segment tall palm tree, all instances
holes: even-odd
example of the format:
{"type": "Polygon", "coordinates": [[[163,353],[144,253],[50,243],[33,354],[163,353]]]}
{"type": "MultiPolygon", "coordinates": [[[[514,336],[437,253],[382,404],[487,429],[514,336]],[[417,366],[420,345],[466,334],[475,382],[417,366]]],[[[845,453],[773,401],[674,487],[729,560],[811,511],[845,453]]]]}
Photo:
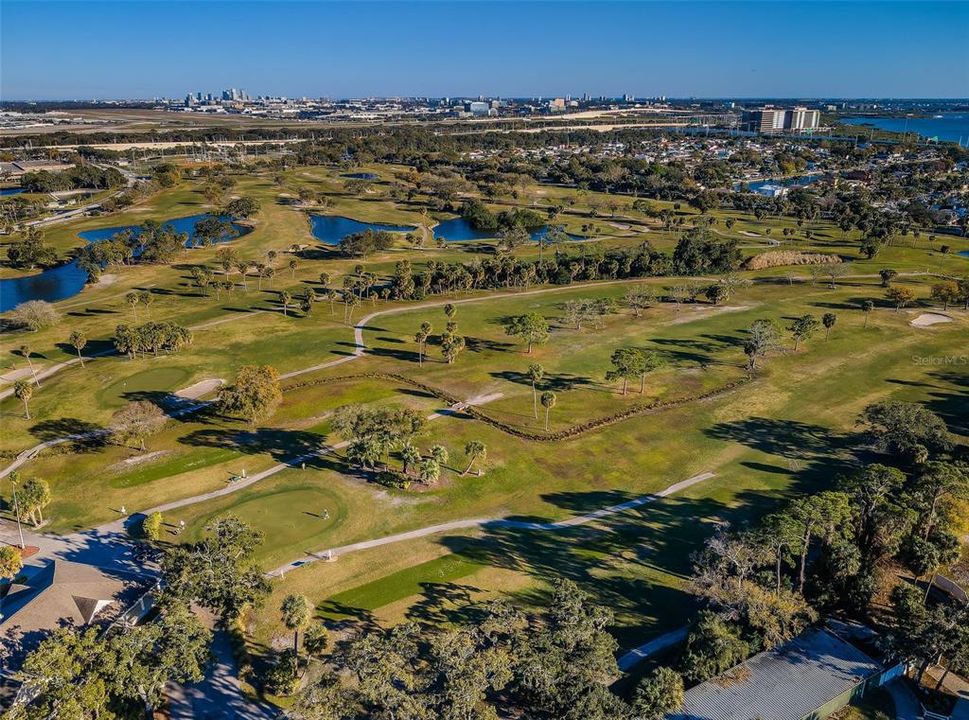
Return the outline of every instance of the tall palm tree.
{"type": "Polygon", "coordinates": [[[30,420],[29,406],[28,404],[33,392],[33,387],[27,382],[23,380],[19,380],[14,385],[14,394],[18,399],[22,401],[25,409],[25,419],[30,420]]]}
{"type": "Polygon", "coordinates": [[[294,651],[297,667],[299,659],[299,632],[308,624],[310,617],[310,603],[303,594],[290,594],[284,598],[281,607],[282,620],[285,626],[294,633],[294,651]]]}
{"type": "Polygon", "coordinates": [[[28,364],[34,383],[38,387],[40,387],[40,383],[31,360],[32,348],[27,344],[22,344],[19,349],[20,355],[27,360],[28,364]]]}
{"type": "Polygon", "coordinates": [[[432,329],[430,322],[422,322],[418,331],[415,335],[415,340],[418,344],[419,348],[419,366],[422,366],[423,357],[426,350],[426,343],[432,329]]]}
{"type": "Polygon", "coordinates": [[[556,404],[556,397],[554,393],[550,391],[544,391],[541,396],[541,403],[545,410],[545,430],[549,431],[549,417],[551,408],[556,404]]]}
{"type": "Polygon", "coordinates": [[[528,366],[527,375],[531,382],[533,402],[533,416],[536,420],[538,417],[538,408],[537,384],[543,377],[545,372],[543,366],[537,363],[534,363],[528,366]]]}
{"type": "Polygon", "coordinates": [[[465,470],[461,475],[467,475],[476,461],[485,459],[487,450],[485,444],[479,441],[474,440],[467,443],[464,450],[466,455],[469,459],[469,462],[465,470]]]}

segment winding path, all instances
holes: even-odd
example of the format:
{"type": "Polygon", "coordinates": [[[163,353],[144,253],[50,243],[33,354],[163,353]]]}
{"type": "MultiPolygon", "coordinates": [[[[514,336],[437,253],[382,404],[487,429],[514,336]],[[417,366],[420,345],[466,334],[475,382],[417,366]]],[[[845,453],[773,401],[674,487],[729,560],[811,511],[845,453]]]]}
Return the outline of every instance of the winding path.
{"type": "MultiPolygon", "coordinates": [[[[623,283],[636,282],[627,279],[534,289],[527,291],[516,291],[452,300],[443,300],[379,310],[366,315],[354,325],[354,348],[352,354],[279,375],[281,379],[288,379],[347,363],[358,359],[365,354],[367,348],[364,340],[363,333],[369,323],[377,317],[439,307],[449,304],[455,305],[526,296],[623,283]]],[[[89,433],[67,436],[42,442],[21,452],[11,464],[0,470],[0,480],[47,448],[70,441],[90,437],[89,433]]],[[[232,314],[227,317],[190,327],[193,330],[199,330],[250,317],[267,311],[256,310],[245,314],[232,314]]],[[[38,379],[45,379],[64,369],[79,363],[79,359],[75,358],[52,366],[38,373],[38,379]]],[[[87,360],[117,354],[113,351],[106,351],[86,357],[87,360]]],[[[0,391],[0,400],[13,395],[13,387],[0,391]]]]}

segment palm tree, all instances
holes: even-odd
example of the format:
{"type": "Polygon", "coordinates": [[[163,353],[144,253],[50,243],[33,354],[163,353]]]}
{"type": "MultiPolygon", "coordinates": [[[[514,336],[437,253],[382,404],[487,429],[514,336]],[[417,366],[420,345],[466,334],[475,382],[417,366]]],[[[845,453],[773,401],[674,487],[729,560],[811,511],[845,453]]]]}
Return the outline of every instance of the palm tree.
{"type": "Polygon", "coordinates": [[[144,290],[139,293],[139,302],[145,306],[146,315],[150,321],[151,318],[150,313],[150,305],[153,303],[154,297],[150,291],[144,290]]]}
{"type": "Polygon", "coordinates": [[[836,324],[837,316],[833,313],[825,313],[822,317],[822,323],[826,331],[825,338],[826,342],[829,338],[831,328],[836,324]]]}
{"type": "Polygon", "coordinates": [[[554,393],[550,391],[544,391],[541,396],[541,403],[545,410],[545,430],[549,431],[549,417],[551,408],[556,404],[556,397],[554,393]]]}
{"type": "Polygon", "coordinates": [[[132,310],[135,322],[137,322],[138,318],[137,311],[137,306],[140,301],[140,295],[137,291],[132,291],[127,294],[125,298],[131,309],[132,310]]]}
{"type": "Polygon", "coordinates": [[[245,293],[248,292],[247,278],[248,274],[253,267],[253,263],[247,260],[243,260],[236,263],[236,268],[238,272],[240,272],[245,293]]]}
{"type": "Polygon", "coordinates": [[[433,445],[430,450],[430,456],[441,466],[445,466],[449,459],[449,454],[446,448],[442,445],[433,445]]]}
{"type": "Polygon", "coordinates": [[[27,382],[23,380],[19,380],[14,385],[14,395],[23,402],[25,410],[25,419],[29,420],[30,418],[29,408],[28,404],[33,392],[33,387],[27,382]]]}
{"type": "Polygon", "coordinates": [[[456,314],[456,308],[453,304],[449,303],[444,306],[444,312],[446,316],[449,320],[453,321],[456,314]]]}
{"type": "Polygon", "coordinates": [[[527,375],[531,382],[533,401],[533,416],[536,420],[538,417],[538,399],[536,385],[543,377],[545,372],[543,366],[537,363],[534,363],[528,366],[527,375]]]}
{"type": "Polygon", "coordinates": [[[403,465],[402,471],[406,475],[408,474],[411,466],[420,462],[421,456],[417,448],[408,442],[401,448],[401,457],[403,465]]]}
{"type": "Polygon", "coordinates": [[[69,337],[69,343],[74,347],[77,352],[78,358],[82,367],[84,367],[84,362],[81,350],[86,346],[87,340],[85,335],[82,331],[74,330],[69,337]]]}
{"type": "Polygon", "coordinates": [[[418,474],[419,478],[422,483],[429,484],[437,481],[440,474],[440,464],[433,458],[427,458],[420,463],[418,469],[418,474]]]}
{"type": "Polygon", "coordinates": [[[27,360],[30,371],[36,386],[40,388],[40,383],[31,360],[32,350],[30,346],[26,344],[22,344],[19,349],[20,355],[27,360]]]}
{"type": "Polygon", "coordinates": [[[866,300],[862,302],[862,310],[865,316],[864,327],[866,330],[868,323],[869,317],[874,308],[874,302],[870,300],[866,300]]]}
{"type": "Polygon", "coordinates": [[[299,658],[299,632],[308,624],[310,617],[310,603],[303,594],[290,594],[284,598],[281,607],[282,620],[285,626],[294,633],[294,649],[297,667],[299,658]]]}
{"type": "Polygon", "coordinates": [[[287,291],[281,291],[279,294],[279,300],[283,307],[284,312],[284,316],[288,316],[288,307],[292,300],[292,295],[287,291]]]}
{"type": "Polygon", "coordinates": [[[479,441],[471,441],[466,444],[464,451],[469,460],[469,462],[465,470],[461,475],[467,475],[470,471],[472,467],[477,460],[484,460],[487,451],[485,444],[479,441]]]}
{"type": "Polygon", "coordinates": [[[423,356],[426,350],[426,343],[432,329],[430,322],[422,322],[419,330],[415,335],[415,342],[417,342],[419,347],[419,366],[422,366],[423,356]]]}
{"type": "Polygon", "coordinates": [[[360,302],[359,298],[351,292],[346,294],[344,297],[345,307],[345,323],[349,326],[352,322],[352,318],[353,310],[360,302]]]}
{"type": "Polygon", "coordinates": [[[291,258],[288,263],[288,267],[291,272],[291,277],[295,279],[295,272],[298,267],[298,262],[295,258],[291,258]]]}

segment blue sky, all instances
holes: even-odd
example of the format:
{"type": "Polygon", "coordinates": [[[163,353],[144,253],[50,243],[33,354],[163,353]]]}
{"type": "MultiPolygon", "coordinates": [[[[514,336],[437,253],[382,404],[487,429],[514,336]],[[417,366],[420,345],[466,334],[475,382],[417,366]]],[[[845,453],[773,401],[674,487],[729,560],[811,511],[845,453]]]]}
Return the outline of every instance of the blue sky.
{"type": "Polygon", "coordinates": [[[343,97],[373,95],[488,95],[521,96],[574,94],[700,97],[969,97],[969,3],[965,2],[626,2],[346,2],[60,2],[3,0],[0,6],[0,96],[4,99],[71,99],[172,96],[239,86],[252,93],[343,97]]]}

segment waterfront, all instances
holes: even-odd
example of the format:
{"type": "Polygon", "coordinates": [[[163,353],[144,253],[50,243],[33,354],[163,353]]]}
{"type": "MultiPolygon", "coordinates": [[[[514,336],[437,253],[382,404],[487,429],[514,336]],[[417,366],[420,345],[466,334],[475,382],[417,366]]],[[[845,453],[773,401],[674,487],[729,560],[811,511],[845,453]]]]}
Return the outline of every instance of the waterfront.
{"type": "Polygon", "coordinates": [[[411,232],[417,228],[410,226],[375,223],[365,223],[348,217],[312,214],[310,217],[312,234],[323,243],[329,245],[338,245],[345,236],[366,231],[411,232]]]}
{"type": "MultiPolygon", "coordinates": [[[[462,242],[489,239],[494,239],[497,235],[497,231],[483,231],[474,228],[469,221],[462,217],[458,217],[438,223],[433,229],[435,240],[443,239],[448,242],[462,242]]],[[[537,242],[547,234],[550,226],[544,225],[539,228],[530,231],[531,240],[537,242]]],[[[580,241],[587,239],[583,236],[567,233],[568,237],[572,240],[580,241]]]]}
{"type": "Polygon", "coordinates": [[[881,130],[900,133],[916,133],[924,138],[935,139],[960,143],[964,146],[969,145],[969,112],[953,112],[931,117],[891,117],[871,116],[845,117],[838,120],[843,124],[865,127],[870,126],[881,130]]]}
{"type": "MultiPolygon", "coordinates": [[[[0,280],[0,312],[5,312],[24,302],[31,300],[43,300],[49,302],[64,300],[80,293],[87,283],[88,273],[79,267],[76,259],[28,276],[0,280]]],[[[175,219],[165,222],[162,226],[172,228],[175,232],[187,234],[186,247],[191,247],[195,237],[195,224],[210,216],[204,213],[175,219]]],[[[112,237],[120,232],[129,231],[136,237],[141,233],[141,227],[132,225],[101,228],[80,232],[78,236],[88,242],[98,242],[112,237]]],[[[249,231],[247,227],[233,223],[234,233],[224,239],[230,240],[249,231]]]]}

